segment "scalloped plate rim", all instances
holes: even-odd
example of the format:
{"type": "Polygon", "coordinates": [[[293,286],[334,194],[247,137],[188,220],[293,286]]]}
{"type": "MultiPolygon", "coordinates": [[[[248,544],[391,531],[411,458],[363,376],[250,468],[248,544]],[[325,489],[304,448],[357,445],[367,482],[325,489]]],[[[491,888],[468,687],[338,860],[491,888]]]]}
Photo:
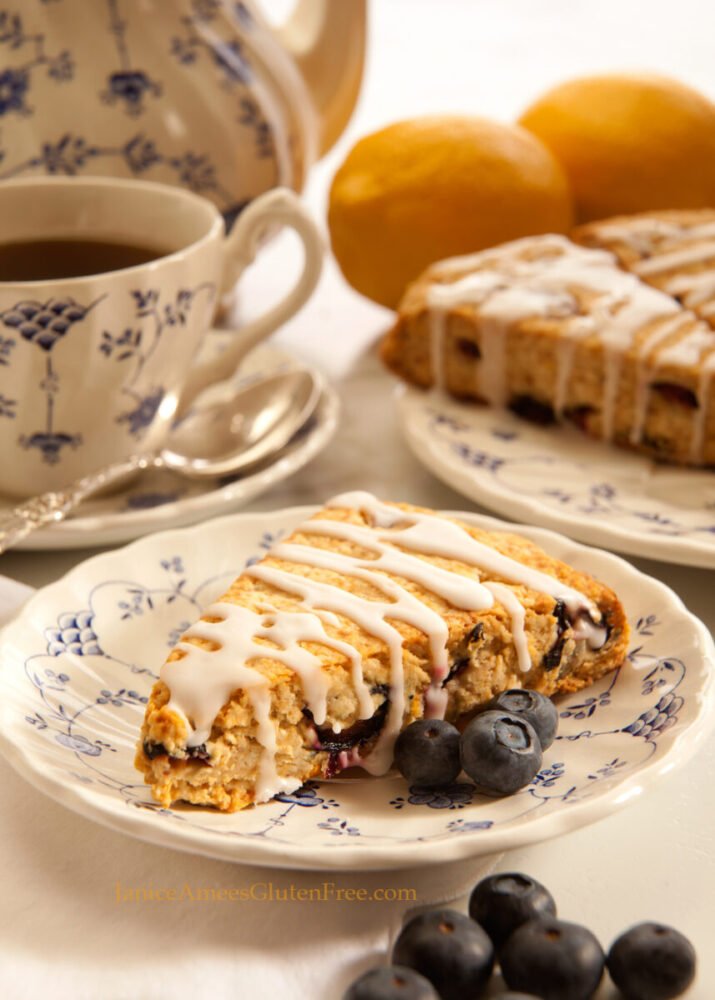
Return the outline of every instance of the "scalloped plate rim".
{"type": "MultiPolygon", "coordinates": [[[[337,430],[341,407],[340,396],[328,380],[314,369],[321,382],[321,396],[316,410],[317,424],[301,441],[289,445],[279,458],[244,477],[214,489],[207,483],[206,491],[146,509],[78,515],[30,534],[16,546],[16,550],[35,551],[67,550],[100,545],[124,545],[151,533],[191,526],[200,518],[206,519],[230,514],[297,472],[315,458],[330,442],[337,430]]],[[[297,362],[295,355],[279,347],[264,345],[254,350],[260,361],[264,356],[270,366],[297,362]]],[[[11,501],[0,495],[9,508],[11,501]]]]}
{"type": "MultiPolygon", "coordinates": [[[[410,854],[416,864],[436,864],[492,854],[538,842],[585,826],[634,801],[640,794],[661,777],[686,764],[715,723],[715,643],[703,623],[687,610],[679,596],[662,582],[642,572],[618,556],[596,549],[591,553],[622,571],[635,582],[644,578],[690,625],[708,675],[697,695],[698,713],[661,758],[646,763],[611,789],[508,830],[466,832],[457,837],[444,836],[423,842],[409,841],[410,854]]],[[[84,817],[149,843],[219,859],[286,869],[371,871],[405,868],[404,844],[352,847],[339,840],[333,845],[306,846],[267,841],[231,842],[209,832],[188,828],[164,827],[152,822],[153,812],[128,809],[125,803],[102,799],[101,807],[90,791],[42,773],[24,747],[10,741],[0,725],[0,750],[16,771],[42,793],[84,817]],[[326,857],[326,846],[335,848],[326,857]]],[[[217,529],[228,523],[259,521],[264,529],[266,518],[294,519],[296,523],[320,508],[313,504],[262,512],[228,514],[205,523],[162,531],[139,539],[119,549],[91,556],[53,583],[33,594],[0,633],[3,644],[12,628],[21,625],[51,591],[67,585],[95,567],[122,561],[136,551],[176,536],[199,535],[208,525],[217,529]]],[[[443,511],[474,523],[522,533],[548,549],[549,544],[575,551],[591,551],[590,547],[547,529],[509,523],[484,515],[462,511],[443,511]]],[[[7,698],[0,700],[0,718],[11,710],[7,698]]],[[[405,821],[398,815],[394,822],[405,821]]]]}
{"type": "Polygon", "coordinates": [[[594,547],[613,548],[622,553],[663,562],[708,569],[715,569],[715,545],[706,550],[694,539],[682,536],[677,538],[645,534],[637,535],[630,529],[616,523],[605,525],[601,522],[589,522],[584,516],[556,511],[532,498],[517,493],[492,482],[487,488],[484,479],[472,476],[453,458],[433,440],[427,442],[411,424],[408,418],[407,406],[411,401],[419,402],[425,391],[399,384],[395,389],[400,425],[404,436],[413,454],[431,473],[468,499],[512,518],[517,522],[527,518],[535,525],[556,533],[562,533],[584,544],[594,547]]]}

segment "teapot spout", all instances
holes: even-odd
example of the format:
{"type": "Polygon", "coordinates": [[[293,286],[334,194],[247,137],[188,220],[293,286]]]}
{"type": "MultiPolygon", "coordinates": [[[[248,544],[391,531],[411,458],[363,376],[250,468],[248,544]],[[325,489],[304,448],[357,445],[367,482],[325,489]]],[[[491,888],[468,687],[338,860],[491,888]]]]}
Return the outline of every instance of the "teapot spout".
{"type": "Polygon", "coordinates": [[[358,98],[363,71],[366,38],[367,0],[300,0],[290,18],[278,31],[281,42],[297,63],[311,96],[320,121],[320,154],[325,153],[335,142],[347,124],[358,98]]]}

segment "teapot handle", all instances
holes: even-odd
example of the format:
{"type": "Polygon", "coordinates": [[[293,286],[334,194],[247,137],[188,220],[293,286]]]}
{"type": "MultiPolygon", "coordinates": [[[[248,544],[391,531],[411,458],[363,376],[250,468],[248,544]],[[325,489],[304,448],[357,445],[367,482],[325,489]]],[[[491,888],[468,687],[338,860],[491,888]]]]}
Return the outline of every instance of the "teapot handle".
{"type": "Polygon", "coordinates": [[[364,63],[367,17],[367,0],[299,0],[293,13],[286,23],[276,30],[282,45],[291,55],[298,66],[311,96],[320,121],[320,154],[324,154],[335,142],[344,129],[351,115],[359,95],[364,63]]]}

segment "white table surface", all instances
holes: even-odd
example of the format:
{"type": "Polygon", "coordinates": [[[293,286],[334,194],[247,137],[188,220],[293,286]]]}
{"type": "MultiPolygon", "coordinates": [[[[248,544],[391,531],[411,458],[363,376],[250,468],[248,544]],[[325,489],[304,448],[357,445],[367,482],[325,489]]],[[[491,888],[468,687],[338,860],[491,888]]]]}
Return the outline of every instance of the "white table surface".
{"type": "MultiPolygon", "coordinates": [[[[644,68],[677,75],[715,97],[715,79],[712,75],[712,42],[715,14],[711,0],[599,0],[396,0],[374,1],[369,66],[360,106],[339,146],[313,171],[306,197],[320,219],[330,178],[352,140],[392,120],[428,112],[455,111],[513,118],[542,88],[568,75],[614,68],[644,68]]],[[[692,938],[699,955],[699,977],[688,997],[706,1000],[715,996],[714,904],[715,876],[715,738],[710,738],[696,759],[624,811],[578,832],[504,856],[498,867],[528,871],[552,888],[562,916],[589,924],[606,945],[622,928],[648,917],[673,924],[692,938]]],[[[340,429],[329,448],[308,467],[247,509],[262,510],[316,502],[344,489],[364,488],[383,496],[443,508],[475,509],[474,505],[434,479],[407,450],[397,429],[391,382],[376,360],[375,346],[391,315],[356,296],[344,283],[330,260],[315,299],[278,335],[278,341],[304,359],[321,367],[339,388],[344,408],[340,429]]],[[[711,629],[715,624],[712,572],[634,559],[636,566],[666,582],[711,629]]],[[[3,554],[0,573],[36,587],[49,583],[94,551],[3,554]]],[[[292,271],[295,247],[288,237],[275,243],[246,282],[244,300],[258,305],[268,300],[292,271]]],[[[82,882],[85,899],[74,900],[71,913],[79,934],[91,934],[92,895],[82,871],[67,877],[67,892],[74,892],[73,879],[82,882]]],[[[256,922],[250,914],[253,947],[277,954],[270,923],[265,917],[256,922]]],[[[319,977],[309,977],[314,1000],[335,998],[354,970],[350,967],[315,992],[319,977]]],[[[110,851],[119,837],[72,818],[96,849],[110,851]]],[[[334,944],[339,955],[339,938],[364,925],[365,916],[350,912],[337,919],[334,944]]],[[[306,996],[307,978],[285,975],[280,985],[284,1000],[306,996]]],[[[76,996],[120,997],[103,975],[97,955],[97,988],[76,996]]],[[[39,919],[38,959],[52,934],[52,920],[39,919]]],[[[218,989],[192,990],[195,996],[237,996],[222,977],[218,989]]],[[[39,795],[28,791],[27,823],[45,807],[39,795]]],[[[104,891],[101,871],[95,864],[86,874],[97,892],[104,891]]],[[[184,920],[181,947],[191,948],[192,928],[184,920]]],[[[266,993],[278,985],[266,961],[266,993]]],[[[0,762],[3,783],[20,781],[0,762]]],[[[217,951],[230,949],[230,935],[216,941],[217,951]]],[[[296,933],[296,942],[306,940],[305,927],[296,933]]],[[[3,857],[3,867],[13,866],[13,857],[3,857]]]]}

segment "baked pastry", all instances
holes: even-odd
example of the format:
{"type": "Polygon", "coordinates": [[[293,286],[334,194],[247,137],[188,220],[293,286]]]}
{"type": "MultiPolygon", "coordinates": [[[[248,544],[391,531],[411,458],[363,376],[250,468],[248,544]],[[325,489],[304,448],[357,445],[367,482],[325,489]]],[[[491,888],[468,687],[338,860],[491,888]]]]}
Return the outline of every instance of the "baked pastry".
{"type": "Polygon", "coordinates": [[[689,211],[673,210],[618,217],[578,227],[572,235],[573,240],[585,246],[605,249],[614,253],[622,267],[636,275],[642,280],[672,296],[715,328],[715,208],[689,211]]]}
{"type": "Polygon", "coordinates": [[[157,801],[167,806],[178,800],[234,811],[299,787],[307,778],[331,776],[355,763],[378,775],[391,768],[393,743],[404,725],[424,716],[459,719],[503,689],[528,686],[550,695],[582,688],[621,664],[627,649],[628,625],[621,603],[608,587],[552,558],[523,537],[484,531],[420,508],[383,503],[366,492],[339,495],[256,564],[246,567],[226,593],[183,635],[165,663],[148,702],[136,760],[157,801]]]}
{"type": "Polygon", "coordinates": [[[712,404],[712,375],[715,370],[715,332],[674,299],[621,269],[610,252],[584,248],[559,235],[526,238],[469,256],[455,258],[433,265],[405,292],[396,323],[383,342],[382,359],[396,374],[418,386],[441,388],[461,398],[510,408],[520,415],[544,424],[568,419],[592,435],[673,463],[699,465],[715,463],[715,408],[712,404]]]}

